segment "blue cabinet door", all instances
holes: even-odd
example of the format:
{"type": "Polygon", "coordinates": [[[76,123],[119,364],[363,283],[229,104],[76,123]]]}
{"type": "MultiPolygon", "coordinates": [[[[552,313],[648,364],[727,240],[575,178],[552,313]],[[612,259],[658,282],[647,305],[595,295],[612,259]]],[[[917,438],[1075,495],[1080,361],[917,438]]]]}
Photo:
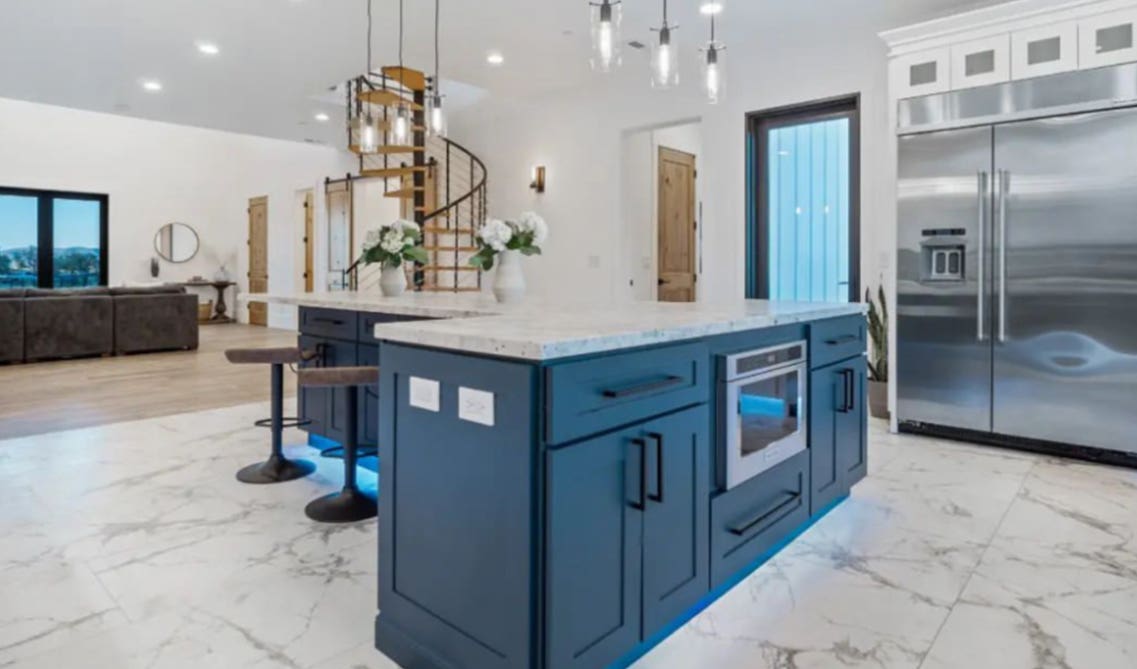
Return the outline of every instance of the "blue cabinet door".
{"type": "MultiPolygon", "coordinates": [[[[328,405],[328,388],[312,388],[298,387],[298,418],[309,422],[302,429],[317,435],[324,435],[326,429],[328,405]]],[[[298,341],[301,351],[316,351],[324,339],[309,335],[300,335],[298,341]]],[[[318,358],[305,361],[300,364],[301,368],[318,366],[321,362],[318,358]]]]}
{"type": "Polygon", "coordinates": [[[643,519],[646,493],[644,461],[648,447],[637,429],[612,433],[547,453],[547,547],[546,614],[547,664],[550,669],[592,669],[609,665],[639,643],[641,631],[641,562],[643,519]]]}
{"type": "MultiPolygon", "coordinates": [[[[299,393],[299,404],[301,417],[313,422],[305,428],[310,432],[343,444],[346,437],[346,411],[347,391],[343,388],[300,388],[299,393]]],[[[302,350],[320,352],[316,358],[307,362],[302,366],[309,367],[317,366],[324,367],[353,366],[357,364],[357,343],[309,335],[300,335],[299,342],[302,350]]]]}
{"type": "Polygon", "coordinates": [[[866,364],[863,356],[859,356],[816,370],[811,374],[810,399],[810,439],[811,515],[815,515],[836,500],[849,492],[851,486],[865,476],[867,465],[867,426],[865,406],[865,388],[866,364]]]}
{"type": "MultiPolygon", "coordinates": [[[[377,446],[379,422],[378,384],[361,388],[358,394],[359,407],[358,412],[359,423],[357,437],[359,445],[368,446],[377,446]]],[[[357,364],[361,366],[379,367],[379,346],[359,344],[358,349],[357,364]]]]}
{"type": "Polygon", "coordinates": [[[646,505],[643,527],[643,638],[649,638],[700,600],[709,590],[709,518],[711,463],[709,409],[705,405],[649,422],[639,432],[646,441],[646,505]]]}
{"type": "Polygon", "coordinates": [[[848,369],[850,389],[852,393],[850,411],[838,414],[837,427],[840,436],[837,443],[837,462],[847,489],[867,476],[867,409],[866,404],[867,382],[866,361],[864,357],[858,357],[841,365],[848,369]]]}

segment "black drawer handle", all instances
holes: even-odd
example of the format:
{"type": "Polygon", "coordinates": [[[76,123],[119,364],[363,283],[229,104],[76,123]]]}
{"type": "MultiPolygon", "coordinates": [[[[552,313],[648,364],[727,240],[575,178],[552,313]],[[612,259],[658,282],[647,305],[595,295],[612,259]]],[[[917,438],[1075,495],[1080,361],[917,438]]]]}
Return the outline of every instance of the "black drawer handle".
{"type": "Polygon", "coordinates": [[[325,323],[330,324],[336,326],[341,326],[345,324],[345,322],[341,320],[337,319],[322,317],[315,317],[310,320],[319,323],[325,323]]]}
{"type": "Polygon", "coordinates": [[[855,342],[861,340],[858,335],[849,334],[832,339],[825,340],[825,343],[830,346],[837,346],[855,342]]]}
{"type": "Polygon", "coordinates": [[[682,384],[686,380],[682,377],[678,376],[669,376],[663,379],[619,389],[607,389],[602,391],[602,395],[607,398],[614,399],[619,399],[652,392],[682,384]]]}
{"type": "Polygon", "coordinates": [[[633,509],[642,511],[646,510],[646,499],[645,499],[647,483],[646,467],[647,449],[646,441],[642,439],[632,439],[630,443],[637,447],[638,457],[638,465],[636,468],[637,484],[636,501],[630,503],[633,509]]]}
{"type": "Polygon", "coordinates": [[[800,505],[800,492],[787,492],[778,498],[768,507],[760,511],[752,518],[727,529],[729,532],[738,536],[744,535],[776,515],[788,513],[791,508],[800,505]]]}

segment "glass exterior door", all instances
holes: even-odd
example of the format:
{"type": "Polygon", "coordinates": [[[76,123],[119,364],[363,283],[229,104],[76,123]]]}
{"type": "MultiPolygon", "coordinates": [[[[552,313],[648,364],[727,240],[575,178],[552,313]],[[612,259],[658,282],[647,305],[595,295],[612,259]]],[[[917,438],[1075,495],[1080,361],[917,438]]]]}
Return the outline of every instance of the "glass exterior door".
{"type": "Polygon", "coordinates": [[[108,198],[104,195],[35,190],[0,187],[0,288],[70,288],[107,285],[108,198]]]}
{"type": "Polygon", "coordinates": [[[52,288],[70,288],[100,285],[101,267],[101,202],[94,200],[53,198],[52,236],[53,242],[53,265],[52,288]]]}

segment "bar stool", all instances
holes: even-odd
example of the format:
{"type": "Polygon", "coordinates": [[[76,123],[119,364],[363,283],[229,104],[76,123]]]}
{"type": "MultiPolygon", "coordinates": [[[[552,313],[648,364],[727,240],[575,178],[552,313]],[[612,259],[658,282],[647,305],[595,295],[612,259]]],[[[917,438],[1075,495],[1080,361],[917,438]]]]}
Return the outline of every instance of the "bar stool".
{"type": "Polygon", "coordinates": [[[267,461],[247,466],[239,471],[236,476],[239,481],[250,484],[269,484],[289,481],[306,477],[316,469],[312,462],[288,460],[283,456],[282,435],[284,427],[298,427],[305,423],[296,418],[283,416],[283,365],[295,365],[314,356],[294,347],[282,348],[232,349],[226,350],[225,355],[229,362],[235,364],[271,364],[271,418],[257,421],[256,426],[271,428],[271,455],[267,461]]]}
{"type": "Polygon", "coordinates": [[[359,490],[356,480],[356,467],[359,454],[357,446],[359,387],[378,384],[380,370],[376,367],[330,367],[326,368],[300,369],[299,374],[299,384],[304,387],[346,388],[346,437],[343,445],[344,485],[341,491],[312,501],[305,508],[306,515],[311,519],[319,522],[338,523],[354,522],[377,516],[377,503],[359,490]]]}

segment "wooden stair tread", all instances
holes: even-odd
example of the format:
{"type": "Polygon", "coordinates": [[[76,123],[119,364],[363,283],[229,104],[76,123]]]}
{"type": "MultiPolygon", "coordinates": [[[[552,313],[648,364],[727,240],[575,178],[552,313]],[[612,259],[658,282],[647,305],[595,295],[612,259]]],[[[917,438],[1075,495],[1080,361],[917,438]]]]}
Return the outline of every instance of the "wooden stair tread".
{"type": "Polygon", "coordinates": [[[409,68],[396,66],[386,66],[381,68],[383,75],[390,79],[398,82],[404,87],[413,91],[426,91],[426,77],[423,72],[409,68]]]}
{"type": "Polygon", "coordinates": [[[454,251],[463,252],[475,252],[479,250],[479,247],[475,246],[456,246],[434,245],[424,245],[421,247],[430,252],[450,252],[454,251]]]}
{"type": "Polygon", "coordinates": [[[457,235],[468,234],[472,234],[476,231],[472,228],[443,228],[435,226],[423,226],[422,232],[430,234],[457,235]]]}
{"type": "Polygon", "coordinates": [[[397,190],[386,192],[383,196],[388,198],[409,199],[414,198],[416,193],[425,191],[425,187],[408,187],[397,190]]]}
{"type": "Polygon", "coordinates": [[[366,169],[361,170],[361,176],[368,177],[380,177],[387,178],[412,175],[416,173],[423,173],[427,171],[427,166],[411,166],[409,167],[388,168],[366,169]]]}
{"type": "MultiPolygon", "coordinates": [[[[379,147],[372,153],[378,155],[390,155],[414,153],[425,153],[427,147],[421,146],[397,145],[387,145],[379,147]]],[[[358,145],[353,145],[348,148],[353,152],[357,154],[361,154],[358,145]]]]}
{"type": "Polygon", "coordinates": [[[367,103],[383,106],[389,106],[393,107],[402,105],[414,111],[422,111],[424,107],[393,91],[380,89],[360,92],[357,99],[367,103]]]}

